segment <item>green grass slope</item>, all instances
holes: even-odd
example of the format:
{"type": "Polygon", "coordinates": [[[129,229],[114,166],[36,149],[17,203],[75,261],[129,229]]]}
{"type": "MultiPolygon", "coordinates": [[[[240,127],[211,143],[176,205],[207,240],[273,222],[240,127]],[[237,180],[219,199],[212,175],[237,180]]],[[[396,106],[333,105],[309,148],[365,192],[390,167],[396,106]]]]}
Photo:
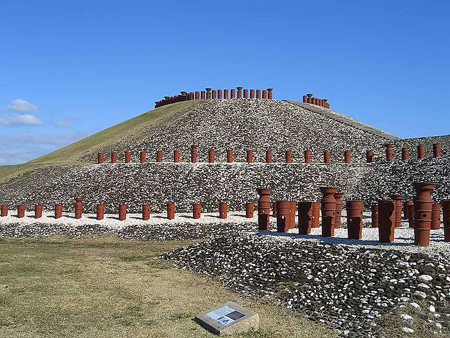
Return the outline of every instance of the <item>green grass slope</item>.
{"type": "Polygon", "coordinates": [[[104,146],[118,141],[139,133],[141,129],[157,123],[161,120],[171,116],[195,103],[197,101],[187,101],[168,105],[154,109],[94,134],[67,146],[25,163],[17,165],[0,166],[0,182],[4,181],[19,174],[41,167],[54,165],[69,166],[79,166],[88,165],[79,160],[84,153],[91,152],[104,146]]]}

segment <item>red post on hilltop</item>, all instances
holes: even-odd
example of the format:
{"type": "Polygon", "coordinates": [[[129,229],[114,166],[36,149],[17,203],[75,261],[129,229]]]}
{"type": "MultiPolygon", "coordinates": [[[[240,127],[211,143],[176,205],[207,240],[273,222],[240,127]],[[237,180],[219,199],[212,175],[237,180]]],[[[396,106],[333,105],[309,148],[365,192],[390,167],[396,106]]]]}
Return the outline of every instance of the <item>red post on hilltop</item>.
{"type": "Polygon", "coordinates": [[[130,163],[131,161],[131,152],[129,151],[125,151],[125,163],[130,163]]]}
{"type": "Polygon", "coordinates": [[[174,152],[174,162],[177,163],[180,161],[180,154],[179,150],[175,149],[174,152]]]}
{"type": "Polygon", "coordinates": [[[404,147],[402,149],[402,160],[408,160],[409,156],[409,152],[408,148],[404,147]]]}
{"type": "Polygon", "coordinates": [[[430,237],[429,239],[432,220],[432,208],[433,202],[431,197],[431,193],[435,186],[434,183],[423,182],[425,183],[415,183],[414,187],[416,191],[416,196],[414,202],[414,222],[415,244],[421,246],[429,246],[430,237]]]}
{"type": "Polygon", "coordinates": [[[393,157],[393,149],[392,144],[387,144],[386,147],[386,160],[388,161],[392,161],[393,157]]]}
{"type": "Polygon", "coordinates": [[[83,209],[82,198],[76,198],[75,209],[75,217],[76,219],[80,219],[82,216],[83,209]]]}
{"type": "Polygon", "coordinates": [[[175,218],[175,203],[171,202],[170,201],[167,205],[167,217],[170,221],[171,220],[175,218]]]}
{"type": "Polygon", "coordinates": [[[324,151],[324,163],[330,163],[330,155],[331,155],[330,151],[324,151]]]}
{"type": "Polygon", "coordinates": [[[201,204],[197,203],[193,204],[193,218],[195,219],[199,219],[201,216],[201,204]]]}
{"type": "Polygon", "coordinates": [[[111,163],[116,163],[117,161],[117,154],[116,152],[112,152],[111,155],[111,163]]]}
{"type": "Polygon", "coordinates": [[[247,163],[252,163],[253,157],[253,151],[251,150],[247,150],[247,163]]]}
{"type": "Polygon", "coordinates": [[[105,208],[104,204],[97,204],[96,209],[96,219],[99,220],[103,220],[104,218],[104,206],[105,208]]]}
{"type": "Polygon", "coordinates": [[[394,202],[395,222],[395,227],[401,227],[402,209],[402,202],[403,196],[399,195],[392,195],[391,198],[394,202]]]}
{"type": "Polygon", "coordinates": [[[366,153],[366,159],[367,163],[371,163],[373,160],[373,151],[371,150],[367,150],[366,153]]]}
{"type": "Polygon", "coordinates": [[[233,150],[229,149],[227,151],[227,163],[232,163],[233,161],[233,150]]]}
{"type": "Polygon", "coordinates": [[[227,217],[227,203],[223,202],[219,204],[219,218],[224,219],[228,218],[227,217]]]}
{"type": "Polygon", "coordinates": [[[140,154],[140,163],[145,163],[146,161],[146,153],[145,151],[141,151],[140,154]]]}
{"type": "Polygon", "coordinates": [[[209,163],[214,163],[215,159],[215,151],[212,149],[210,149],[208,153],[208,159],[209,163]]]}
{"type": "Polygon", "coordinates": [[[254,203],[248,202],[250,203],[246,203],[246,218],[253,218],[254,214],[254,203]]]}
{"type": "Polygon", "coordinates": [[[260,196],[258,202],[258,224],[259,230],[270,230],[270,195],[272,191],[271,189],[264,188],[260,188],[256,190],[260,196]]]}
{"type": "Polygon", "coordinates": [[[99,151],[98,156],[98,164],[100,164],[104,163],[104,153],[100,153],[99,151]]]}
{"type": "Polygon", "coordinates": [[[330,237],[334,236],[335,223],[336,207],[336,201],[334,196],[337,192],[337,188],[331,187],[322,187],[321,190],[323,197],[321,202],[322,214],[322,237],[330,237]]]}
{"type": "Polygon", "coordinates": [[[156,163],[157,162],[162,162],[163,153],[162,150],[161,150],[157,151],[156,163]]]}
{"type": "Polygon", "coordinates": [[[433,146],[433,156],[436,158],[441,156],[441,147],[440,143],[434,143],[433,146]]]}
{"type": "Polygon", "coordinates": [[[304,153],[305,164],[306,163],[310,163],[311,161],[311,151],[307,150],[304,153]]]}
{"type": "Polygon", "coordinates": [[[62,217],[62,205],[58,204],[56,204],[55,207],[54,211],[54,215],[55,219],[58,219],[62,217]]]}
{"type": "Polygon", "coordinates": [[[150,216],[151,205],[149,204],[144,204],[142,207],[142,219],[145,220],[149,220],[150,216]]]}
{"type": "Polygon", "coordinates": [[[266,163],[272,163],[272,152],[269,148],[266,152],[266,163]]]}
{"type": "Polygon", "coordinates": [[[347,217],[348,239],[361,239],[362,237],[363,217],[363,213],[364,201],[360,200],[356,201],[347,201],[346,204],[347,213],[347,217]]]}
{"type": "Polygon", "coordinates": [[[196,163],[197,161],[197,144],[196,146],[195,144],[191,146],[191,161],[192,163],[196,163]]]}

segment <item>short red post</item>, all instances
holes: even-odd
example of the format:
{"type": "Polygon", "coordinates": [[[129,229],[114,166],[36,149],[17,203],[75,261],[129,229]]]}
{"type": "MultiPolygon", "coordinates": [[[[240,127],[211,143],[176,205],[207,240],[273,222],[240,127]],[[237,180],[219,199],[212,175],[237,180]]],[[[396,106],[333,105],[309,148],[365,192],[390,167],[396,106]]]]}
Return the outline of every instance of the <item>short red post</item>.
{"type": "Polygon", "coordinates": [[[220,89],[218,90],[217,91],[217,95],[218,99],[222,99],[222,90],[220,89]]]}
{"type": "Polygon", "coordinates": [[[292,151],[288,150],[287,150],[285,154],[285,159],[286,163],[292,163],[292,151]]]}
{"type": "Polygon", "coordinates": [[[373,151],[371,150],[367,150],[366,153],[366,159],[367,163],[371,163],[373,160],[373,151]]]}
{"type": "Polygon", "coordinates": [[[8,205],[1,205],[1,217],[6,217],[8,214],[8,205]]]}
{"type": "Polygon", "coordinates": [[[267,90],[263,90],[262,93],[262,99],[267,99],[267,90]]]}
{"type": "Polygon", "coordinates": [[[312,228],[316,228],[320,227],[320,219],[321,203],[319,202],[312,202],[312,228]]]}
{"type": "Polygon", "coordinates": [[[25,215],[25,205],[18,205],[17,217],[19,218],[23,218],[25,215]]]}
{"type": "Polygon", "coordinates": [[[253,218],[254,214],[254,203],[248,202],[250,203],[246,203],[246,218],[253,218]]]}
{"type": "Polygon", "coordinates": [[[237,98],[240,99],[242,98],[242,88],[244,87],[237,87],[237,98]]]}
{"type": "Polygon", "coordinates": [[[379,242],[384,243],[389,243],[394,241],[395,221],[395,206],[393,200],[378,200],[379,218],[379,242]]]}
{"type": "Polygon", "coordinates": [[[416,190],[416,196],[414,202],[414,222],[415,244],[419,246],[428,246],[430,240],[429,238],[432,220],[432,208],[433,202],[431,197],[431,193],[435,186],[435,183],[422,182],[420,183],[415,183],[414,187],[416,190]]]}
{"type": "Polygon", "coordinates": [[[217,97],[217,90],[212,90],[212,99],[216,99],[217,97]]]}
{"type": "Polygon", "coordinates": [[[62,216],[62,205],[58,204],[56,204],[54,210],[54,218],[57,219],[61,218],[62,216]]]}
{"type": "Polygon", "coordinates": [[[179,150],[175,149],[174,152],[174,162],[177,163],[180,161],[180,154],[179,150]]]}
{"type": "Polygon", "coordinates": [[[361,239],[362,237],[363,213],[364,201],[360,200],[355,201],[347,201],[346,204],[347,213],[347,217],[348,239],[361,239]]]}
{"type": "Polygon", "coordinates": [[[255,97],[255,90],[254,89],[250,89],[250,99],[254,99],[255,97]]]}
{"type": "Polygon", "coordinates": [[[97,204],[96,209],[96,219],[99,220],[103,220],[104,218],[104,211],[105,205],[103,204],[97,204]]]}
{"type": "Polygon", "coordinates": [[[130,151],[126,151],[125,154],[125,161],[126,163],[130,163],[131,161],[131,153],[130,151]]]}
{"type": "Polygon", "coordinates": [[[437,203],[434,203],[432,207],[432,219],[431,228],[432,230],[436,230],[440,229],[441,223],[441,204],[437,203]]]}
{"type": "Polygon", "coordinates": [[[434,143],[433,146],[433,156],[436,158],[441,156],[441,147],[440,143],[434,143]]]}
{"type": "Polygon", "coordinates": [[[76,198],[75,209],[75,217],[76,219],[80,219],[82,216],[83,209],[82,198],[76,198]]]}
{"type": "Polygon", "coordinates": [[[425,150],[423,145],[418,145],[417,150],[417,155],[418,159],[423,159],[425,155],[425,150]]]}
{"type": "Polygon", "coordinates": [[[446,201],[442,201],[443,213],[444,237],[444,241],[446,242],[450,242],[450,200],[444,200],[446,201]]]}
{"type": "Polygon", "coordinates": [[[206,90],[206,99],[211,99],[211,89],[213,88],[205,88],[206,90]]]}
{"type": "Polygon", "coordinates": [[[219,204],[219,217],[222,219],[226,219],[227,217],[227,203],[223,202],[219,204]]]}
{"type": "Polygon", "coordinates": [[[117,161],[117,154],[116,152],[112,152],[111,155],[111,163],[116,163],[117,161]]]}
{"type": "Polygon", "coordinates": [[[268,99],[271,100],[273,99],[273,95],[272,91],[273,93],[273,88],[269,88],[267,89],[268,93],[268,99]]]}
{"type": "Polygon", "coordinates": [[[395,210],[394,208],[395,216],[395,226],[396,228],[401,227],[402,209],[402,202],[403,196],[399,195],[392,195],[391,198],[394,202],[394,204],[395,210]]]}
{"type": "Polygon", "coordinates": [[[378,228],[379,221],[378,212],[378,204],[372,204],[371,209],[372,228],[378,228]]]}
{"type": "Polygon", "coordinates": [[[228,93],[228,89],[224,89],[223,91],[224,95],[224,99],[228,99],[229,98],[228,93]]]}
{"type": "Polygon", "coordinates": [[[253,151],[251,150],[247,150],[247,163],[252,163],[253,157],[253,151]]]}
{"type": "Polygon", "coordinates": [[[244,89],[243,92],[243,98],[248,99],[248,89],[244,89]]]}
{"type": "Polygon", "coordinates": [[[344,157],[345,163],[350,163],[350,156],[351,152],[347,150],[347,151],[344,152],[344,157]]]}
{"type": "Polygon", "coordinates": [[[335,229],[338,228],[340,228],[341,222],[341,216],[342,212],[343,200],[342,202],[343,193],[335,193],[334,196],[336,203],[335,222],[335,229]]]}
{"type": "Polygon", "coordinates": [[[330,151],[324,151],[324,163],[330,163],[330,153],[331,155],[330,151]]]}
{"type": "Polygon", "coordinates": [[[312,95],[314,94],[306,94],[307,97],[306,102],[307,103],[311,103],[309,104],[313,103],[312,100],[312,95]]]}
{"type": "Polygon", "coordinates": [[[99,151],[98,156],[98,164],[100,164],[104,163],[104,153],[100,153],[99,151]]]}
{"type": "Polygon", "coordinates": [[[200,93],[202,101],[203,100],[205,99],[205,91],[201,91],[200,93]]]}
{"type": "Polygon", "coordinates": [[[142,207],[142,219],[145,220],[149,220],[150,218],[150,208],[151,208],[150,204],[144,204],[142,207]]]}
{"type": "Polygon", "coordinates": [[[258,89],[256,91],[256,99],[261,99],[261,91],[262,90],[258,89]]]}
{"type": "Polygon", "coordinates": [[[258,226],[259,230],[270,230],[270,195],[272,191],[271,189],[263,188],[258,188],[257,191],[260,196],[258,200],[258,226]]]}
{"type": "Polygon", "coordinates": [[[306,163],[310,163],[311,161],[311,151],[307,150],[304,153],[305,164],[306,163]]]}
{"type": "Polygon", "coordinates": [[[335,225],[336,205],[336,201],[334,196],[337,192],[337,188],[331,187],[320,187],[323,197],[321,202],[322,214],[322,237],[330,237],[334,236],[335,225]]]}
{"type": "Polygon", "coordinates": [[[235,89],[231,89],[230,92],[231,99],[235,99],[236,93],[235,89]]]}
{"type": "Polygon", "coordinates": [[[42,216],[42,212],[43,206],[39,204],[37,205],[35,205],[35,216],[36,220],[37,218],[41,218],[42,216]]]}
{"type": "Polygon", "coordinates": [[[162,162],[163,153],[162,150],[158,150],[160,151],[157,151],[156,162],[162,162]]]}
{"type": "Polygon", "coordinates": [[[191,146],[191,161],[192,163],[196,163],[197,161],[197,144],[196,146],[195,144],[191,146]]]}
{"type": "Polygon", "coordinates": [[[311,202],[298,202],[297,206],[298,208],[298,224],[299,234],[306,235],[310,233],[312,227],[313,215],[313,203],[311,202]]]}
{"type": "Polygon", "coordinates": [[[307,103],[307,96],[305,95],[303,95],[303,103],[307,103]]]}
{"type": "Polygon", "coordinates": [[[197,91],[195,93],[195,98],[197,101],[200,97],[200,93],[201,92],[197,91]]]}
{"type": "Polygon", "coordinates": [[[141,151],[140,154],[140,163],[145,163],[146,161],[146,151],[141,151]]]}
{"type": "Polygon", "coordinates": [[[414,202],[412,201],[407,201],[406,204],[408,212],[408,216],[409,228],[414,228],[414,213],[415,215],[414,208],[414,202]]]}
{"type": "Polygon", "coordinates": [[[189,100],[194,100],[194,92],[190,92],[189,95],[189,100]]]}
{"type": "Polygon", "coordinates": [[[408,160],[409,156],[409,152],[408,148],[404,147],[402,149],[402,160],[408,160]]]}
{"type": "Polygon", "coordinates": [[[272,152],[269,148],[266,152],[266,163],[272,163],[272,152]]]}
{"type": "Polygon", "coordinates": [[[127,205],[123,204],[121,205],[119,205],[119,219],[120,221],[124,221],[126,219],[127,211],[127,205]]]}
{"type": "Polygon", "coordinates": [[[229,149],[227,151],[227,163],[232,163],[233,161],[233,150],[229,149]]]}
{"type": "Polygon", "coordinates": [[[387,144],[386,147],[386,160],[388,161],[392,161],[393,157],[393,149],[392,144],[387,144]]]}
{"type": "Polygon", "coordinates": [[[193,218],[195,219],[199,219],[201,216],[201,204],[197,203],[193,204],[193,218]]]}
{"type": "Polygon", "coordinates": [[[276,201],[277,217],[277,232],[286,232],[290,229],[295,228],[295,221],[296,203],[291,201],[276,201]]]}
{"type": "Polygon", "coordinates": [[[208,162],[210,163],[214,163],[215,161],[215,151],[212,149],[210,149],[208,153],[208,162]]]}
{"type": "Polygon", "coordinates": [[[169,202],[167,205],[167,217],[170,221],[171,220],[175,218],[175,204],[173,202],[169,202]]]}

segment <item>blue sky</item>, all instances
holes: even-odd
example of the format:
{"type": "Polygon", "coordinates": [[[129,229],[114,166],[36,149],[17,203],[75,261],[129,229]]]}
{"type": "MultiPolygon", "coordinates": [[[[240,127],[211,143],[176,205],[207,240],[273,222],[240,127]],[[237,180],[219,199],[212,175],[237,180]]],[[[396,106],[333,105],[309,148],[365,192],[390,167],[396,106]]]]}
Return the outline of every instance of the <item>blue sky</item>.
{"type": "Polygon", "coordinates": [[[241,85],[247,88],[274,88],[274,99],[300,99],[307,91],[321,98],[328,98],[331,108],[383,130],[404,137],[449,134],[450,117],[448,105],[450,90],[450,1],[444,1],[251,1],[37,1],[3,0],[0,5],[0,165],[24,162],[153,108],[154,102],[166,95],[176,95],[182,90],[193,91],[207,87],[230,88],[241,85]]]}

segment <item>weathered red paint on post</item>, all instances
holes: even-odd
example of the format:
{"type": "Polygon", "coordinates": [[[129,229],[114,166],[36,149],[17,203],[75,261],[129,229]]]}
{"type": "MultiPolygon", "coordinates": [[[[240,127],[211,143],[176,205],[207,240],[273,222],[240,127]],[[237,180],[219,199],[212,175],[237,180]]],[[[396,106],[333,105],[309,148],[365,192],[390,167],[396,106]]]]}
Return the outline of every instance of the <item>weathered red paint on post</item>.
{"type": "Polygon", "coordinates": [[[61,218],[62,216],[62,205],[58,204],[56,204],[54,210],[54,218],[57,219],[61,218]]]}
{"type": "Polygon", "coordinates": [[[205,88],[206,90],[206,99],[211,99],[211,89],[213,88],[205,88]]]}
{"type": "Polygon", "coordinates": [[[273,88],[269,88],[267,89],[268,95],[268,99],[271,100],[273,99],[273,88]]]}
{"type": "Polygon", "coordinates": [[[320,189],[323,195],[321,203],[322,215],[322,236],[327,237],[334,236],[335,223],[336,207],[336,201],[334,196],[337,192],[337,188],[331,187],[321,187],[320,189]]]}
{"type": "Polygon", "coordinates": [[[277,217],[277,232],[286,232],[290,229],[295,227],[295,202],[289,201],[276,201],[277,217]]]}
{"type": "Polygon", "coordinates": [[[444,241],[446,242],[450,242],[450,200],[444,200],[445,201],[442,201],[443,213],[443,217],[444,235],[444,241]]]}
{"type": "Polygon", "coordinates": [[[258,226],[259,230],[270,230],[270,195],[272,191],[271,189],[263,188],[258,188],[257,191],[260,196],[258,200],[258,226]]]}
{"type": "Polygon", "coordinates": [[[267,99],[267,90],[263,90],[262,93],[262,99],[267,99]]]}
{"type": "Polygon", "coordinates": [[[343,200],[342,202],[343,193],[335,193],[334,196],[336,202],[335,221],[335,228],[340,228],[341,222],[341,216],[342,212],[343,200]]]}
{"type": "Polygon", "coordinates": [[[305,103],[310,103],[311,105],[312,101],[312,95],[314,94],[309,93],[305,95],[307,96],[307,102],[305,103]]]}
{"type": "Polygon", "coordinates": [[[428,246],[432,219],[432,208],[433,202],[431,197],[431,193],[435,186],[435,183],[423,182],[413,184],[416,191],[416,196],[414,202],[414,222],[415,244],[421,246],[428,246]]]}
{"type": "Polygon", "coordinates": [[[360,200],[356,200],[352,201],[346,201],[347,218],[348,238],[351,239],[361,239],[362,237],[363,213],[364,201],[360,200]]]}
{"type": "Polygon", "coordinates": [[[250,202],[249,202],[247,203],[246,204],[246,218],[253,218],[254,216],[254,203],[250,202]]]}
{"type": "Polygon", "coordinates": [[[217,91],[216,90],[212,90],[212,99],[216,99],[217,97],[217,91]]]}
{"type": "Polygon", "coordinates": [[[210,149],[208,153],[208,162],[210,163],[214,163],[215,159],[215,151],[212,149],[210,149]]]}
{"type": "Polygon", "coordinates": [[[8,205],[1,205],[1,217],[6,217],[8,214],[8,205]]]}
{"type": "Polygon", "coordinates": [[[197,161],[197,144],[196,146],[195,144],[191,146],[191,161],[192,163],[196,163],[197,161]]]}
{"type": "Polygon", "coordinates": [[[414,213],[415,215],[414,208],[414,202],[412,201],[407,201],[406,204],[408,211],[408,216],[409,226],[410,228],[414,228],[414,213]]]}
{"type": "Polygon", "coordinates": [[[171,220],[175,218],[175,203],[171,202],[167,203],[167,217],[170,221],[171,220]]]}
{"type": "Polygon", "coordinates": [[[261,99],[261,91],[262,90],[258,89],[256,91],[256,99],[261,99]]]}
{"type": "Polygon", "coordinates": [[[218,89],[220,90],[217,90],[217,97],[218,99],[222,99],[222,90],[218,89]]]}
{"type": "Polygon", "coordinates": [[[311,163],[311,151],[307,150],[304,153],[304,157],[305,163],[311,163]]]}
{"type": "Polygon", "coordinates": [[[409,149],[405,147],[403,147],[402,150],[402,160],[408,160],[409,156],[409,149]]]}
{"type": "Polygon", "coordinates": [[[247,163],[252,163],[253,159],[253,150],[247,150],[247,163]]]}
{"type": "Polygon", "coordinates": [[[42,216],[42,212],[43,206],[39,204],[37,205],[35,205],[35,216],[36,220],[37,218],[41,218],[42,216]]]}
{"type": "Polygon", "coordinates": [[[330,163],[330,155],[331,155],[330,151],[324,151],[324,163],[330,163]]]}
{"type": "Polygon", "coordinates": [[[266,154],[266,163],[272,163],[272,153],[271,149],[267,149],[266,154]]]}
{"type": "Polygon", "coordinates": [[[145,220],[149,220],[150,216],[151,205],[149,204],[144,204],[142,207],[142,219],[145,220]]]}
{"type": "Polygon", "coordinates": [[[423,145],[418,145],[417,148],[417,158],[419,159],[423,159],[425,156],[425,149],[423,145]]]}
{"type": "Polygon", "coordinates": [[[121,205],[119,205],[119,220],[122,221],[126,220],[127,210],[127,205],[123,204],[121,205]]]}
{"type": "Polygon", "coordinates": [[[434,143],[433,146],[433,156],[436,158],[441,156],[441,147],[440,143],[434,143]]]}
{"type": "Polygon", "coordinates": [[[371,210],[372,228],[378,228],[379,221],[378,212],[378,204],[372,204],[371,209],[371,210]]]}
{"type": "Polygon", "coordinates": [[[201,204],[197,203],[193,204],[193,218],[195,219],[199,219],[201,216],[201,204]]]}
{"type": "Polygon", "coordinates": [[[200,93],[201,92],[197,91],[195,93],[195,98],[197,101],[200,97],[200,93]]]}
{"type": "Polygon", "coordinates": [[[228,99],[229,97],[228,92],[229,94],[228,89],[224,89],[223,91],[224,95],[224,99],[228,99]]]}
{"type": "Polygon", "coordinates": [[[98,164],[100,164],[104,163],[104,153],[99,152],[98,155],[98,164]]]}
{"type": "Polygon", "coordinates": [[[140,163],[145,163],[146,161],[146,151],[141,151],[140,154],[140,163]]]}
{"type": "Polygon", "coordinates": [[[299,234],[306,235],[310,233],[312,227],[313,219],[313,203],[311,202],[298,202],[297,206],[298,210],[298,224],[299,234]]]}
{"type": "Polygon", "coordinates": [[[180,154],[179,150],[175,149],[174,152],[174,162],[177,163],[180,161],[180,154]]]}
{"type": "Polygon", "coordinates": [[[17,209],[18,209],[17,213],[17,217],[19,218],[23,218],[25,215],[25,205],[18,205],[17,209]]]}
{"type": "Polygon", "coordinates": [[[387,144],[386,147],[386,160],[388,161],[392,161],[393,157],[393,149],[392,144],[387,144]]]}
{"type": "Polygon", "coordinates": [[[394,241],[395,221],[395,208],[394,201],[390,200],[378,200],[379,218],[379,242],[384,243],[389,243],[394,241]]]}
{"type": "Polygon", "coordinates": [[[190,92],[189,95],[189,100],[194,100],[194,92],[190,92]]]}
{"type": "Polygon", "coordinates": [[[307,96],[305,95],[303,95],[303,103],[307,103],[307,96]]]}
{"type": "Polygon", "coordinates": [[[131,152],[129,151],[125,151],[125,161],[126,163],[130,163],[131,161],[131,152]]]}
{"type": "Polygon", "coordinates": [[[158,150],[160,151],[157,151],[156,162],[162,162],[163,154],[162,150],[158,150]]]}
{"type": "Polygon", "coordinates": [[[248,89],[244,89],[243,92],[243,98],[248,99],[248,89]]]}
{"type": "Polygon", "coordinates": [[[111,155],[111,163],[116,163],[117,161],[117,154],[116,152],[112,152],[111,155]]]}
{"type": "Polygon", "coordinates": [[[344,159],[345,163],[350,163],[350,160],[351,152],[347,150],[347,151],[344,152],[344,159]]]}
{"type": "Polygon", "coordinates": [[[228,218],[227,217],[227,203],[223,202],[222,201],[219,205],[219,218],[224,219],[228,218]]]}
{"type": "Polygon", "coordinates": [[[231,99],[235,99],[236,95],[236,90],[235,89],[231,89],[230,91],[231,99]]]}
{"type": "Polygon", "coordinates": [[[205,91],[201,91],[200,94],[202,100],[206,99],[205,98],[205,91]]]}
{"type": "Polygon", "coordinates": [[[432,206],[432,219],[431,228],[432,230],[436,230],[440,229],[441,223],[441,204],[437,203],[434,203],[432,206]]]}
{"type": "Polygon", "coordinates": [[[255,90],[254,89],[250,89],[250,99],[254,99],[255,97],[255,90]]]}
{"type": "Polygon", "coordinates": [[[366,162],[369,163],[373,162],[373,151],[371,150],[367,150],[366,153],[366,162]]]}
{"type": "Polygon", "coordinates": [[[242,98],[242,88],[244,87],[237,87],[237,97],[238,99],[242,98]]]}
{"type": "Polygon", "coordinates": [[[96,209],[96,219],[99,220],[103,220],[104,218],[104,211],[105,205],[103,204],[97,204],[96,209]]]}
{"type": "Polygon", "coordinates": [[[82,216],[83,209],[82,198],[76,198],[75,209],[75,217],[76,219],[80,219],[82,216]]]}
{"type": "Polygon", "coordinates": [[[285,154],[285,159],[286,163],[292,163],[292,151],[288,150],[287,150],[285,154]]]}
{"type": "Polygon", "coordinates": [[[391,198],[394,202],[395,211],[394,209],[395,217],[395,227],[401,227],[402,211],[402,202],[403,196],[399,195],[392,195],[391,198]]]}
{"type": "Polygon", "coordinates": [[[229,149],[227,151],[227,163],[232,163],[233,161],[233,150],[229,149]]]}
{"type": "Polygon", "coordinates": [[[276,201],[272,203],[272,217],[277,217],[277,203],[276,201]]]}
{"type": "Polygon", "coordinates": [[[319,202],[312,202],[312,228],[316,228],[320,227],[320,219],[321,203],[319,202]]]}

